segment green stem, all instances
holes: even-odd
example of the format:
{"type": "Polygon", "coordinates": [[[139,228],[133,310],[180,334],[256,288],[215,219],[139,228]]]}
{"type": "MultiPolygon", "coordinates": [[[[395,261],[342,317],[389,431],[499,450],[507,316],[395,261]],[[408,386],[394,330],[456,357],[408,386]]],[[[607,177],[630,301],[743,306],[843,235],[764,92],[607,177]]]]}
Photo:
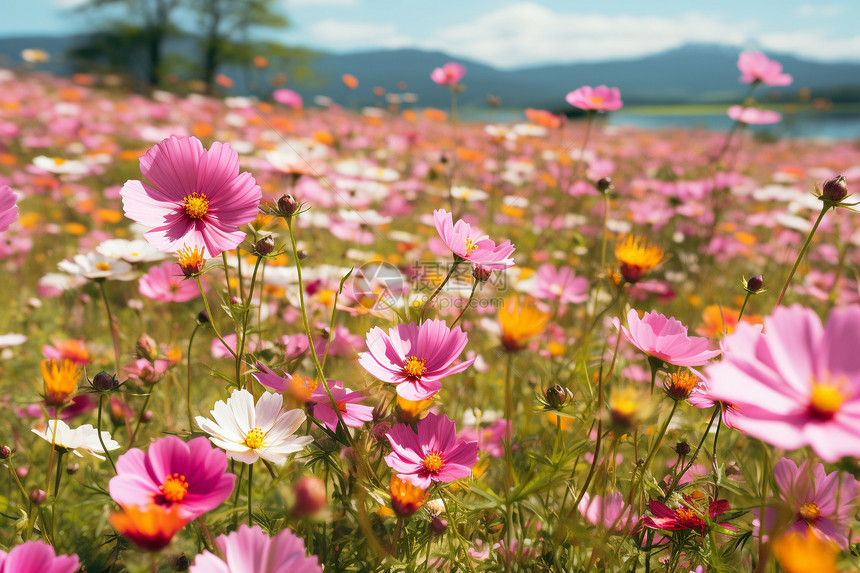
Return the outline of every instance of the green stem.
{"type": "Polygon", "coordinates": [[[248,523],[249,527],[253,526],[252,509],[252,491],[253,469],[253,464],[250,463],[248,473],[248,493],[247,497],[248,505],[248,523]]]}
{"type": "Polygon", "coordinates": [[[136,436],[140,427],[145,414],[148,404],[153,393],[153,388],[154,387],[150,386],[149,391],[146,396],[142,407],[139,413],[134,430],[133,430],[130,442],[129,447],[133,446],[136,436]]]}
{"type": "Polygon", "coordinates": [[[456,269],[464,260],[464,259],[457,257],[447,275],[443,281],[433,292],[423,305],[419,321],[420,323],[424,321],[425,314],[430,302],[432,302],[448,282],[453,275],[456,269]]]}
{"type": "Polygon", "coordinates": [[[102,423],[103,399],[105,395],[100,393],[99,396],[98,410],[97,425],[97,430],[99,442],[107,458],[110,463],[115,474],[117,473],[116,467],[111,455],[107,449],[101,433],[102,423]]]}
{"type": "Polygon", "coordinates": [[[241,389],[243,387],[241,373],[241,366],[247,335],[247,331],[250,312],[250,307],[256,282],[257,273],[263,257],[258,256],[252,274],[251,282],[246,302],[243,298],[243,306],[244,304],[241,336],[237,346],[239,350],[236,356],[236,375],[237,387],[241,389]]]}
{"type": "Polygon", "coordinates": [[[120,369],[120,357],[119,338],[118,331],[115,324],[106,293],[104,285],[105,279],[98,279],[97,282],[106,311],[108,324],[112,338],[114,350],[115,366],[116,374],[119,375],[120,369]]]}
{"type": "Polygon", "coordinates": [[[58,503],[58,495],[60,487],[60,483],[62,476],[62,461],[64,456],[64,452],[60,451],[57,459],[56,472],[53,495],[53,503],[51,515],[51,530],[53,538],[56,540],[56,523],[59,504],[58,503]]]}
{"type": "Polygon", "coordinates": [[[456,537],[457,537],[459,550],[462,552],[464,559],[472,573],[476,573],[472,564],[464,544],[464,540],[456,523],[454,523],[454,518],[447,504],[446,497],[444,490],[440,488],[440,496],[446,513],[452,522],[452,527],[456,537]]]}
{"type": "Polygon", "coordinates": [[[776,307],[780,306],[788,287],[808,248],[814,235],[818,228],[824,216],[830,207],[830,204],[824,203],[820,213],[812,229],[808,235],[805,242],[785,283],[775,306],[776,307]]]}
{"type": "Polygon", "coordinates": [[[510,549],[513,537],[513,506],[510,499],[511,491],[514,485],[514,475],[512,446],[513,422],[514,413],[512,380],[513,360],[514,354],[508,351],[507,356],[505,379],[505,439],[504,443],[505,447],[506,468],[505,481],[506,514],[505,527],[505,534],[508,548],[510,549]]]}
{"type": "Polygon", "coordinates": [[[679,481],[694,464],[711,428],[713,423],[721,411],[721,406],[716,403],[714,410],[707,427],[700,440],[697,446],[689,460],[682,469],[682,471],[676,474],[675,478],[666,494],[667,498],[677,486],[679,481]]]}
{"type": "MultiPolygon", "coordinates": [[[[228,300],[231,296],[230,292],[229,270],[226,251],[222,251],[221,255],[223,263],[225,278],[226,289],[228,300]]],[[[237,251],[237,258],[238,256],[238,249],[237,251]]]]}
{"type": "Polygon", "coordinates": [[[639,488],[650,465],[650,464],[657,452],[668,427],[677,409],[679,401],[673,401],[673,405],[669,415],[666,419],[652,445],[640,470],[637,475],[636,480],[631,488],[628,500],[628,505],[632,505],[634,496],[639,488]]]}
{"type": "MultiPolygon", "coordinates": [[[[209,303],[202,285],[202,282],[199,274],[194,276],[201,294],[206,312],[209,318],[209,322],[212,326],[214,332],[221,343],[234,358],[237,356],[236,352],[225,342],[219,331],[215,321],[215,318],[211,311],[209,303]]],[[[229,290],[228,295],[229,297],[229,290]]]]}
{"type": "Polygon", "coordinates": [[[470,306],[474,296],[477,288],[481,281],[474,279],[473,287],[472,287],[470,295],[467,302],[455,320],[451,325],[451,329],[458,323],[465,313],[470,306]]]}
{"type": "Polygon", "coordinates": [[[746,293],[745,299],[739,313],[738,317],[737,322],[740,323],[742,317],[746,306],[750,298],[752,293],[748,290],[746,293]]]}
{"type": "Polygon", "coordinates": [[[189,427],[189,431],[193,431],[193,421],[191,401],[191,387],[192,383],[191,366],[191,356],[193,341],[201,323],[197,323],[190,336],[188,346],[186,357],[187,369],[186,406],[189,427]]]}
{"type": "Polygon", "coordinates": [[[651,370],[650,389],[650,393],[653,395],[655,387],[656,379],[657,372],[663,367],[663,361],[660,359],[649,355],[648,361],[651,370]]]}

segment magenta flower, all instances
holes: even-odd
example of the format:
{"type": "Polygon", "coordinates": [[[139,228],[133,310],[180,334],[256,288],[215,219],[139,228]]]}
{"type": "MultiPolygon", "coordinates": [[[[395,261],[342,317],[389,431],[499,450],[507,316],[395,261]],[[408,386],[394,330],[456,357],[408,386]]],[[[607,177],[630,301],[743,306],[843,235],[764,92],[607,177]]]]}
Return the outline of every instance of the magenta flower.
{"type": "Polygon", "coordinates": [[[782,115],[775,111],[737,105],[729,106],[727,113],[730,118],[739,122],[752,125],[761,124],[771,124],[780,122],[782,119],[782,115]]]}
{"type": "Polygon", "coordinates": [[[592,497],[585,493],[578,507],[579,511],[589,523],[619,532],[629,531],[639,520],[638,515],[634,512],[632,507],[624,503],[622,493],[614,491],[603,497],[596,495],[592,497]]]}
{"type": "Polygon", "coordinates": [[[466,73],[466,68],[461,64],[454,62],[449,62],[441,67],[438,67],[433,70],[431,74],[431,80],[440,85],[451,86],[458,83],[466,73]]]}
{"type": "Polygon", "coordinates": [[[0,232],[8,230],[9,226],[18,219],[18,208],[16,204],[16,196],[9,186],[5,185],[0,185],[0,232]]]}
{"type": "Polygon", "coordinates": [[[572,267],[564,267],[557,269],[550,262],[540,266],[537,272],[537,283],[531,294],[537,298],[547,300],[558,300],[561,304],[581,303],[588,299],[588,280],[582,277],[576,277],[572,267]]]}
{"type": "Polygon", "coordinates": [[[495,270],[503,269],[515,265],[511,256],[516,248],[508,240],[497,246],[494,242],[467,223],[461,220],[454,224],[452,214],[443,209],[434,210],[434,220],[437,231],[445,244],[456,256],[486,269],[495,270]]]}
{"type": "Polygon", "coordinates": [[[245,233],[238,230],[238,226],[251,222],[256,218],[262,194],[261,189],[249,173],[239,171],[239,155],[227,144],[215,142],[207,152],[195,137],[171,137],[153,146],[140,161],[141,172],[152,182],[152,186],[137,180],[127,181],[121,191],[126,216],[150,229],[143,236],[160,251],[174,252],[185,246],[204,248],[208,257],[218,256],[222,251],[233,249],[243,240],[245,233]]]}
{"type": "MultiPolygon", "coordinates": [[[[365,398],[360,391],[351,391],[345,387],[343,382],[329,380],[329,388],[346,426],[353,427],[360,427],[365,423],[373,420],[373,407],[360,404],[365,398]]],[[[331,401],[323,385],[319,384],[311,395],[309,401],[314,403],[313,416],[324,423],[330,430],[335,431],[338,423],[338,417],[331,405],[331,401]]]]}
{"type": "Polygon", "coordinates": [[[791,307],[779,307],[764,322],[764,335],[755,327],[742,322],[733,333],[726,337],[726,350],[722,360],[706,368],[710,398],[729,404],[735,411],[733,426],[740,431],[783,449],[794,449],[809,445],[824,461],[833,462],[844,456],[860,456],[860,356],[855,347],[860,337],[860,306],[833,309],[824,328],[814,310],[795,305],[791,307]]]}
{"type": "Polygon", "coordinates": [[[74,573],[80,567],[79,558],[75,555],[68,556],[64,555],[58,556],[51,546],[41,541],[28,541],[11,549],[8,553],[0,549],[0,573],[74,573]]]}
{"type": "Polygon", "coordinates": [[[701,365],[720,354],[720,350],[710,350],[708,339],[700,337],[688,337],[687,332],[687,327],[675,319],[667,317],[654,311],[644,315],[641,320],[635,309],[631,309],[627,316],[629,330],[623,327],[617,319],[614,322],[616,328],[620,328],[626,340],[645,354],[673,365],[682,366],[694,366],[701,365]]]}
{"type": "Polygon", "coordinates": [[[111,497],[121,506],[143,506],[155,504],[169,508],[176,504],[180,506],[180,516],[191,521],[219,506],[232,492],[237,476],[226,472],[227,456],[220,450],[212,447],[207,438],[199,437],[186,443],[174,436],[168,436],[152,442],[147,453],[135,447],[118,458],[116,463],[117,475],[110,480],[108,487],[111,497]]]}
{"type": "Polygon", "coordinates": [[[478,460],[478,445],[476,441],[465,441],[458,439],[454,422],[445,416],[431,413],[416,423],[417,434],[407,424],[397,424],[386,435],[394,451],[384,458],[388,466],[396,473],[398,478],[423,489],[428,488],[432,482],[448,482],[467,477],[471,474],[471,468],[478,460]]]}
{"type": "Polygon", "coordinates": [[[195,281],[186,280],[179,265],[171,260],[152,267],[139,280],[139,293],[146,298],[163,302],[186,302],[199,296],[199,289],[195,281]]]}
{"type": "MultiPolygon", "coordinates": [[[[654,500],[650,501],[648,506],[654,517],[646,516],[643,521],[644,526],[649,528],[672,531],[694,530],[703,535],[709,529],[708,522],[716,522],[719,516],[730,509],[728,501],[722,499],[711,502],[705,507],[698,504],[692,497],[683,495],[684,502],[673,509],[661,502],[654,500]],[[708,519],[704,519],[706,512],[708,519]]],[[[717,523],[722,527],[733,530],[737,528],[726,523],[717,523]]]]}
{"type": "Polygon", "coordinates": [[[418,401],[430,398],[442,388],[441,380],[447,376],[464,371],[475,361],[476,357],[452,365],[466,346],[469,337],[459,327],[449,328],[443,320],[427,320],[419,326],[415,323],[396,325],[386,333],[380,327],[374,327],[366,337],[368,352],[359,354],[359,363],[373,376],[381,381],[396,384],[398,395],[408,400],[418,401]]]}
{"type": "Polygon", "coordinates": [[[198,554],[188,573],[323,573],[316,556],[307,557],[304,542],[288,529],[284,529],[272,539],[265,534],[259,526],[249,527],[243,524],[238,530],[227,535],[221,535],[215,540],[224,556],[223,560],[207,550],[198,554]]]}
{"type": "Polygon", "coordinates": [[[272,95],[274,100],[280,103],[296,109],[303,109],[303,99],[298,93],[292,90],[283,88],[274,91],[272,95]]]}
{"type": "MultiPolygon", "coordinates": [[[[805,459],[799,468],[793,460],[783,458],[774,465],[774,475],[780,498],[791,510],[793,514],[789,530],[805,535],[810,528],[818,537],[836,542],[842,549],[848,548],[848,539],[846,535],[854,514],[854,503],[858,494],[858,483],[853,476],[838,472],[826,474],[822,464],[817,464],[809,471],[809,459],[805,459]]],[[[765,508],[765,533],[771,532],[775,526],[779,511],[776,507],[765,508]]],[[[759,510],[753,509],[756,519],[753,523],[757,534],[759,525],[759,510]]]]}
{"type": "Polygon", "coordinates": [[[571,105],[587,111],[614,111],[620,109],[623,105],[618,88],[610,88],[605,85],[601,85],[596,87],[584,86],[568,93],[565,99],[571,105]]]}
{"type": "Polygon", "coordinates": [[[743,83],[761,82],[768,85],[777,86],[787,86],[791,84],[793,80],[791,75],[782,73],[783,66],[779,63],[770,59],[762,53],[752,52],[744,52],[740,54],[737,65],[742,74],[739,80],[743,83]]]}

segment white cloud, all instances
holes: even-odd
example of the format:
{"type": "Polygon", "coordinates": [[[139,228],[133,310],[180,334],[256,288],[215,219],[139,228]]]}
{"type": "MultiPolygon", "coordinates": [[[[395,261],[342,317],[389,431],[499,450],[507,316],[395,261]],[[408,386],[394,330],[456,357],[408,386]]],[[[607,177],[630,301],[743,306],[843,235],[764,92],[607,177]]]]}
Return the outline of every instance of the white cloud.
{"type": "Polygon", "coordinates": [[[798,17],[803,19],[810,18],[835,18],[842,15],[845,11],[845,6],[841,5],[817,5],[807,4],[798,6],[795,12],[798,17]]]}
{"type": "Polygon", "coordinates": [[[388,48],[400,48],[415,44],[410,37],[398,33],[396,25],[392,23],[377,23],[345,21],[330,19],[325,19],[310,25],[310,36],[314,44],[333,50],[377,47],[388,48]]]}
{"type": "Polygon", "coordinates": [[[808,29],[792,32],[775,32],[762,34],[759,38],[760,45],[767,50],[792,54],[805,59],[813,59],[830,61],[837,60],[857,61],[860,57],[860,35],[848,36],[841,36],[833,33],[832,29],[820,28],[816,29],[808,29]]]}
{"type": "Polygon", "coordinates": [[[736,19],[728,20],[720,16],[692,12],[672,17],[644,16],[614,16],[593,14],[559,13],[533,2],[518,2],[482,15],[473,22],[454,25],[438,31],[430,47],[446,50],[454,54],[484,61],[503,68],[553,62],[596,61],[646,55],[688,43],[743,44],[755,29],[754,23],[736,19]]]}
{"type": "Polygon", "coordinates": [[[60,8],[66,9],[67,8],[73,8],[82,5],[87,0],[52,0],[52,3],[60,8]]]}

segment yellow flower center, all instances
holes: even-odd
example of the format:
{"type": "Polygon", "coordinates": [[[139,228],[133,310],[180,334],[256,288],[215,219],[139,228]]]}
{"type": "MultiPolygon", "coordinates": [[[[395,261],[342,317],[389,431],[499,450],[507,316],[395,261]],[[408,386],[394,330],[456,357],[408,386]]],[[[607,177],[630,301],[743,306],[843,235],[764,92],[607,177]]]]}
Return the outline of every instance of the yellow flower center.
{"type": "Polygon", "coordinates": [[[263,447],[265,437],[263,431],[258,427],[256,427],[247,433],[244,443],[248,448],[253,449],[258,449],[263,447]]]}
{"type": "Polygon", "coordinates": [[[801,518],[808,522],[812,522],[816,520],[820,515],[821,511],[817,504],[810,502],[802,505],[799,511],[801,518]]]}
{"type": "Polygon", "coordinates": [[[46,404],[50,406],[58,406],[63,404],[75,390],[80,374],[76,364],[69,360],[63,359],[58,362],[54,360],[46,360],[41,362],[41,368],[45,389],[45,396],[46,404]]]}
{"type": "Polygon", "coordinates": [[[468,255],[475,251],[478,247],[476,243],[474,242],[469,238],[467,238],[466,241],[466,255],[468,255]]]}
{"type": "Polygon", "coordinates": [[[820,382],[814,377],[810,401],[810,409],[812,414],[817,417],[827,419],[832,418],[835,413],[838,412],[846,397],[841,390],[840,379],[832,383],[827,374],[824,381],[820,382]]]}
{"type": "Polygon", "coordinates": [[[98,270],[104,271],[108,271],[111,269],[111,265],[109,263],[105,262],[99,262],[94,265],[98,270]]]}
{"type": "Polygon", "coordinates": [[[687,399],[699,380],[695,375],[688,371],[674,372],[666,381],[666,390],[670,397],[679,400],[687,399]]]}
{"type": "Polygon", "coordinates": [[[600,104],[604,102],[604,98],[599,96],[594,95],[590,97],[590,102],[593,104],[600,104]]]}
{"type": "Polygon", "coordinates": [[[403,366],[404,370],[409,377],[415,378],[419,378],[426,372],[427,368],[425,359],[414,356],[408,356],[403,366]]]}
{"type": "Polygon", "coordinates": [[[423,459],[423,466],[428,473],[435,475],[444,467],[444,462],[439,452],[432,451],[423,459]]]}
{"type": "Polygon", "coordinates": [[[187,216],[193,219],[197,219],[201,218],[207,214],[209,206],[209,201],[205,194],[194,192],[184,198],[184,209],[187,216]]]}
{"type": "Polygon", "coordinates": [[[641,279],[643,275],[658,265],[664,256],[664,251],[656,246],[648,245],[645,239],[641,237],[635,237],[631,235],[623,242],[616,245],[615,250],[615,256],[619,263],[621,275],[629,282],[633,283],[641,279]]]}
{"type": "Polygon", "coordinates": [[[187,245],[176,252],[179,258],[178,262],[186,278],[202,272],[205,263],[204,250],[196,246],[192,248],[187,245]]]}
{"type": "Polygon", "coordinates": [[[174,473],[175,474],[166,476],[164,483],[159,489],[165,501],[171,503],[177,503],[183,500],[187,493],[189,485],[185,480],[185,476],[174,473]]]}

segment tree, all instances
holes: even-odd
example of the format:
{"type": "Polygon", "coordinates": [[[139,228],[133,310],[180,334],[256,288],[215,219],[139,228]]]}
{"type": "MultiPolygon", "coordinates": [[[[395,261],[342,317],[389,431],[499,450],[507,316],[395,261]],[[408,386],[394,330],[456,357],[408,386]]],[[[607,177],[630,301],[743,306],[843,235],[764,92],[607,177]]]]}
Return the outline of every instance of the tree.
{"type": "Polygon", "coordinates": [[[202,80],[212,89],[215,76],[220,66],[228,62],[250,66],[254,56],[250,34],[252,29],[261,27],[276,28],[283,28],[289,25],[288,19],[274,8],[272,0],[191,0],[192,5],[201,18],[202,28],[201,44],[202,48],[202,80]]]}

